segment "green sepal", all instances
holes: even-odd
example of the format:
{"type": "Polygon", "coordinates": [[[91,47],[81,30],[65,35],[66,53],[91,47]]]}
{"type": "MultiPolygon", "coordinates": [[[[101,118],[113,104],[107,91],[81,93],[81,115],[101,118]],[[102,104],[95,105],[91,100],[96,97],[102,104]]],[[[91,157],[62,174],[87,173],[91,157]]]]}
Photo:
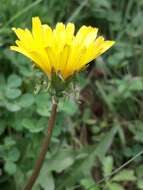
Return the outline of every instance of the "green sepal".
{"type": "Polygon", "coordinates": [[[51,79],[47,79],[49,78],[44,74],[41,71],[37,76],[35,79],[36,85],[35,84],[34,94],[36,94],[43,90],[44,91],[48,92],[50,95],[58,98],[62,97],[66,94],[71,92],[74,91],[75,85],[77,82],[77,80],[76,73],[67,79],[66,80],[62,78],[63,77],[59,74],[61,73],[57,73],[54,71],[53,70],[51,79]]]}
{"type": "Polygon", "coordinates": [[[67,91],[68,88],[70,88],[70,85],[73,79],[73,77],[69,77],[69,78],[65,80],[59,75],[54,72],[53,71],[52,77],[50,83],[50,87],[49,87],[51,94],[57,97],[62,97],[65,91],[67,91]]]}

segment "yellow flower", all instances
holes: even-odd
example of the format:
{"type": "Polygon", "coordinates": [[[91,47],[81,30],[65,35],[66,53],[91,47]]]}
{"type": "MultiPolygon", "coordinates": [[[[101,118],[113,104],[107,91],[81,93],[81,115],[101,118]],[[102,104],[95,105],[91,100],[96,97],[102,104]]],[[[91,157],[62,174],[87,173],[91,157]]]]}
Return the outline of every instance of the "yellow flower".
{"type": "Polygon", "coordinates": [[[56,27],[52,30],[47,24],[41,24],[39,17],[33,17],[32,20],[32,32],[27,29],[13,28],[13,29],[19,39],[15,41],[17,46],[11,46],[10,49],[19,52],[23,54],[29,58],[41,69],[47,74],[49,79],[51,79],[53,71],[59,75],[64,79],[66,79],[70,76],[84,68],[89,62],[95,59],[100,55],[110,48],[114,43],[114,41],[105,41],[102,36],[97,37],[98,29],[90,26],[82,26],[76,34],[74,34],[75,30],[75,27],[73,23],[68,23],[66,26],[62,23],[57,23],[56,27]]]}

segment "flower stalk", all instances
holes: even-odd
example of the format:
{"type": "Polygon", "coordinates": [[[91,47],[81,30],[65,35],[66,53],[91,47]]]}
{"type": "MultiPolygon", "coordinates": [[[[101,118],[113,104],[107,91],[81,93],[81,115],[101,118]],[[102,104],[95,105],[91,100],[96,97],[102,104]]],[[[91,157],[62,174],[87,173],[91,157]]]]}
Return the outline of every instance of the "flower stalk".
{"type": "Polygon", "coordinates": [[[51,114],[51,115],[48,122],[48,126],[47,133],[43,141],[43,144],[42,144],[40,153],[38,158],[35,164],[35,167],[32,174],[27,183],[24,189],[25,190],[31,190],[37,179],[39,175],[41,169],[44,162],[45,157],[48,149],[49,147],[50,142],[52,134],[52,133],[54,126],[56,118],[57,110],[57,102],[54,98],[53,100],[51,114]]]}

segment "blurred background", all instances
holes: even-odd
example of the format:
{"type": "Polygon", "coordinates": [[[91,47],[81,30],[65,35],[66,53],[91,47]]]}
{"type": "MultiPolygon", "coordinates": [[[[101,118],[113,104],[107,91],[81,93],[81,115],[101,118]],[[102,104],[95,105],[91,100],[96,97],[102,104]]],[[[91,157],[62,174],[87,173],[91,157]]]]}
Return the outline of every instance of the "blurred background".
{"type": "Polygon", "coordinates": [[[0,0],[0,190],[21,190],[31,172],[38,154],[42,139],[47,127],[47,121],[50,114],[51,101],[48,93],[42,91],[35,93],[37,91],[39,82],[38,75],[33,71],[31,62],[22,55],[9,51],[9,46],[14,43],[16,38],[10,28],[13,27],[31,28],[31,20],[32,16],[39,16],[43,23],[47,23],[54,27],[57,22],[61,21],[65,23],[70,22],[74,22],[77,29],[83,25],[92,25],[100,28],[100,33],[104,35],[107,39],[116,41],[116,45],[111,48],[107,53],[90,64],[86,72],[81,73],[77,85],[77,89],[80,97],[78,101],[75,94],[72,98],[67,99],[60,103],[56,124],[53,135],[51,144],[43,167],[41,173],[33,190],[138,190],[143,189],[143,158],[141,154],[143,147],[143,0],[137,0],[35,0],[0,0]],[[129,164],[119,171],[115,170],[132,158],[134,159],[129,164]]]}

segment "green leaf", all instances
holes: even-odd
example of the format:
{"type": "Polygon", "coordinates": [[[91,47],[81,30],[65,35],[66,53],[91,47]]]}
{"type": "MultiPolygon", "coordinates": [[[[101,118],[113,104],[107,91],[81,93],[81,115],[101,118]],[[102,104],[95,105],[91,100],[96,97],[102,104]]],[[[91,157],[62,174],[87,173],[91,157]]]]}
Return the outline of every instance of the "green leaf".
{"type": "Polygon", "coordinates": [[[12,112],[16,112],[20,110],[21,108],[16,102],[14,103],[6,102],[5,105],[8,111],[12,112]]]}
{"type": "Polygon", "coordinates": [[[123,170],[121,171],[112,178],[113,181],[135,181],[136,179],[135,174],[134,176],[134,171],[132,170],[123,170]]]}
{"type": "Polygon", "coordinates": [[[15,147],[11,149],[9,150],[11,151],[9,151],[6,159],[10,161],[15,162],[19,159],[20,155],[20,151],[15,147]]]}
{"type": "Polygon", "coordinates": [[[37,184],[41,185],[39,186],[42,187],[43,190],[55,190],[55,184],[54,179],[52,173],[49,172],[48,169],[49,166],[45,163],[40,173],[40,175],[38,179],[37,184]]]}
{"type": "Polygon", "coordinates": [[[56,137],[60,135],[63,130],[65,130],[65,127],[67,127],[67,125],[65,125],[65,117],[63,116],[66,116],[62,113],[58,113],[57,117],[55,118],[57,118],[56,121],[55,126],[53,130],[53,136],[56,137]]]}
{"type": "Polygon", "coordinates": [[[139,178],[143,178],[143,163],[142,165],[138,165],[140,166],[136,168],[137,177],[139,178]]]}
{"type": "Polygon", "coordinates": [[[103,166],[103,170],[104,176],[105,177],[111,174],[113,167],[113,160],[112,156],[108,156],[103,159],[103,164],[102,162],[103,166]]]}
{"type": "Polygon", "coordinates": [[[12,137],[5,137],[4,142],[5,146],[9,148],[17,143],[15,141],[12,137]]]}
{"type": "Polygon", "coordinates": [[[142,139],[143,133],[143,122],[140,120],[136,120],[134,123],[134,125],[128,129],[134,134],[134,139],[140,142],[143,142],[143,137],[142,139]]]}
{"type": "Polygon", "coordinates": [[[19,102],[20,106],[24,107],[28,107],[32,105],[34,102],[34,98],[32,94],[28,93],[24,94],[23,94],[20,99],[19,102]]]}
{"type": "Polygon", "coordinates": [[[140,179],[137,181],[137,185],[139,189],[143,189],[143,179],[140,179]]]}
{"type": "Polygon", "coordinates": [[[21,90],[19,89],[14,89],[7,87],[5,93],[6,97],[10,99],[14,99],[18,98],[21,94],[21,90]]]}
{"type": "Polygon", "coordinates": [[[74,101],[70,100],[65,100],[64,102],[60,102],[59,105],[59,109],[67,114],[71,116],[75,113],[76,113],[78,109],[77,105],[74,101]]]}
{"type": "Polygon", "coordinates": [[[51,106],[51,100],[50,102],[48,93],[39,93],[39,94],[35,96],[35,99],[37,106],[41,106],[39,107],[46,105],[49,107],[51,106]]]}
{"type": "Polygon", "coordinates": [[[50,116],[50,109],[45,103],[45,106],[41,106],[40,108],[40,106],[36,109],[37,113],[41,116],[50,116]]]}
{"type": "Polygon", "coordinates": [[[16,168],[16,164],[11,161],[6,161],[5,166],[4,164],[4,169],[9,175],[13,175],[16,171],[17,167],[16,168]]]}
{"type": "Polygon", "coordinates": [[[95,3],[95,6],[98,6],[99,9],[99,7],[110,8],[110,1],[106,0],[99,0],[101,1],[95,0],[91,0],[94,2],[92,3],[95,3]]]}
{"type": "Polygon", "coordinates": [[[124,190],[124,188],[120,185],[116,183],[109,183],[108,186],[109,190],[124,190]]]}
{"type": "Polygon", "coordinates": [[[130,87],[129,88],[130,90],[135,91],[139,91],[143,90],[143,82],[142,78],[138,77],[134,78],[136,77],[132,78],[130,87]]]}
{"type": "Polygon", "coordinates": [[[37,123],[37,120],[33,119],[23,119],[22,122],[23,127],[29,130],[29,132],[34,133],[39,133],[41,130],[42,132],[45,126],[45,122],[41,120],[40,119],[37,123]]]}
{"type": "Polygon", "coordinates": [[[89,190],[99,190],[99,187],[96,185],[94,180],[90,178],[84,178],[86,179],[82,179],[80,182],[80,183],[85,189],[86,190],[86,189],[89,190]]]}
{"type": "Polygon", "coordinates": [[[18,167],[14,176],[14,178],[16,182],[16,189],[22,189],[25,184],[25,177],[23,171],[19,168],[21,167],[18,167]],[[17,179],[18,179],[18,180],[17,181],[17,179]]]}
{"type": "Polygon", "coordinates": [[[20,66],[19,70],[22,75],[26,77],[31,77],[32,75],[32,71],[31,66],[30,68],[28,64],[27,66],[20,65],[20,66]]]}
{"type": "Polygon", "coordinates": [[[51,171],[61,172],[65,169],[66,169],[73,164],[74,160],[74,156],[71,151],[67,150],[61,150],[49,160],[48,161],[48,170],[51,171]]]}
{"type": "Polygon", "coordinates": [[[113,141],[113,139],[117,132],[117,127],[113,127],[109,132],[105,134],[105,135],[101,140],[98,146],[97,147],[96,152],[101,160],[104,158],[105,154],[111,145],[113,141]]]}
{"type": "Polygon", "coordinates": [[[8,79],[7,84],[9,88],[14,88],[18,87],[22,84],[22,80],[18,75],[14,74],[13,74],[9,76],[8,79]]]}
{"type": "Polygon", "coordinates": [[[50,115],[51,107],[51,101],[49,101],[49,97],[48,94],[42,93],[38,94],[35,98],[36,106],[36,110],[39,115],[44,116],[49,116],[50,115]]]}

